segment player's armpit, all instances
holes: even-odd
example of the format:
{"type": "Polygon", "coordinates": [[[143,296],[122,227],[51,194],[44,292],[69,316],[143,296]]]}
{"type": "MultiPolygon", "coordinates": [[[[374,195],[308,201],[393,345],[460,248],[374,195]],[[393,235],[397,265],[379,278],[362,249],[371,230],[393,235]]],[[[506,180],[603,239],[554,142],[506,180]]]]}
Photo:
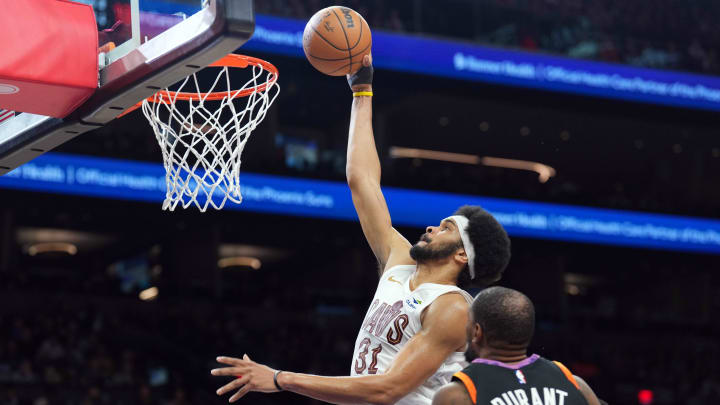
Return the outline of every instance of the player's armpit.
{"type": "Polygon", "coordinates": [[[460,384],[456,382],[451,382],[436,392],[433,398],[432,405],[474,405],[466,389],[460,384]]]}
{"type": "Polygon", "coordinates": [[[390,241],[390,250],[388,258],[382,269],[381,275],[386,270],[398,265],[417,264],[411,257],[409,252],[412,245],[403,235],[399,233],[396,229],[392,228],[392,235],[390,241]]]}
{"type": "Polygon", "coordinates": [[[577,376],[573,376],[579,386],[581,392],[587,401],[589,405],[600,405],[601,403],[600,401],[593,391],[585,381],[581,378],[577,376]]]}
{"type": "Polygon", "coordinates": [[[468,305],[464,298],[458,294],[445,294],[434,301],[427,310],[423,322],[422,330],[412,338],[398,354],[386,374],[392,381],[392,389],[389,394],[395,402],[419,386],[436,372],[448,356],[466,344],[465,328],[468,314],[468,305]]]}

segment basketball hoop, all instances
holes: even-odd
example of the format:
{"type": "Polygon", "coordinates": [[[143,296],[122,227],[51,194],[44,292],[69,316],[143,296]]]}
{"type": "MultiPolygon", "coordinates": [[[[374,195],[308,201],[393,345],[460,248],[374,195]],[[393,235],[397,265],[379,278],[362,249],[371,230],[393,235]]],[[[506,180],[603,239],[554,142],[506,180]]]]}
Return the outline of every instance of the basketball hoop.
{"type": "Polygon", "coordinates": [[[221,68],[214,81],[207,91],[202,91],[197,76],[200,72],[188,76],[175,90],[164,89],[122,114],[140,107],[153,129],[161,149],[166,175],[167,190],[162,209],[172,211],[179,203],[184,209],[194,204],[204,213],[209,206],[220,210],[228,200],[240,204],[242,200],[239,180],[242,152],[251,133],[263,120],[269,107],[279,94],[278,71],[276,67],[263,60],[242,55],[230,54],[207,67],[221,68]],[[230,67],[243,69],[251,66],[251,78],[238,90],[232,90],[230,67]],[[194,85],[196,91],[187,91],[194,85]]]}

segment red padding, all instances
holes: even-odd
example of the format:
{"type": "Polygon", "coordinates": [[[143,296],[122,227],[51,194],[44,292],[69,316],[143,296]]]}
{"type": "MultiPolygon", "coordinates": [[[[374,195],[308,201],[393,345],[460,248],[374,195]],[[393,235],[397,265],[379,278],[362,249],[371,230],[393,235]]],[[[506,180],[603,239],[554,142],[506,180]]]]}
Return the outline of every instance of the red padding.
{"type": "Polygon", "coordinates": [[[13,0],[3,2],[0,12],[0,108],[61,118],[67,116],[91,96],[97,88],[98,72],[98,33],[93,10],[91,6],[66,0],[13,0]]]}

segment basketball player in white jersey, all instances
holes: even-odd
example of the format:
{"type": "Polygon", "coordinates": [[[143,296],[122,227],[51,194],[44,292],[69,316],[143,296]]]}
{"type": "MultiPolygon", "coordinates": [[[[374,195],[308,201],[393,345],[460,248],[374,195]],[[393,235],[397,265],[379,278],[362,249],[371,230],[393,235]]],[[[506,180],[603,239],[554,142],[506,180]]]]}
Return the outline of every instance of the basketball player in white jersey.
{"type": "Polygon", "coordinates": [[[465,206],[435,226],[429,226],[418,243],[412,245],[392,227],[390,215],[380,187],[381,170],[372,132],[372,68],[370,56],[363,60],[364,67],[348,79],[354,96],[350,126],[346,173],[354,204],[364,233],[380,265],[380,279],[377,290],[357,337],[349,377],[328,377],[275,370],[254,362],[246,355],[241,359],[218,356],[218,361],[229,366],[210,371],[215,376],[241,376],[217,390],[218,396],[239,389],[229,398],[232,403],[250,391],[267,392],[290,391],[327,402],[346,404],[374,404],[429,405],[436,390],[450,381],[452,375],[466,366],[464,355],[466,343],[465,327],[472,298],[458,286],[473,282],[482,286],[499,280],[510,259],[510,242],[504,229],[489,213],[479,207],[465,206]]]}

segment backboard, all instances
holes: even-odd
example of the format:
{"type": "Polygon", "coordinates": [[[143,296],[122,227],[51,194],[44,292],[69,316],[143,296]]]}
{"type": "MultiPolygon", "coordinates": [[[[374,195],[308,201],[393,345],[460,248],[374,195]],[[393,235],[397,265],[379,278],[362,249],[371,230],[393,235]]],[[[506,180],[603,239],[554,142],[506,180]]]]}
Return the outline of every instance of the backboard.
{"type": "Polygon", "coordinates": [[[101,127],[138,102],[179,81],[241,47],[252,36],[255,27],[253,0],[78,0],[93,7],[98,27],[98,45],[102,51],[99,56],[98,88],[88,100],[68,116],[57,118],[27,113],[18,114],[0,124],[0,176],[47,151],[83,133],[101,127]]]}

